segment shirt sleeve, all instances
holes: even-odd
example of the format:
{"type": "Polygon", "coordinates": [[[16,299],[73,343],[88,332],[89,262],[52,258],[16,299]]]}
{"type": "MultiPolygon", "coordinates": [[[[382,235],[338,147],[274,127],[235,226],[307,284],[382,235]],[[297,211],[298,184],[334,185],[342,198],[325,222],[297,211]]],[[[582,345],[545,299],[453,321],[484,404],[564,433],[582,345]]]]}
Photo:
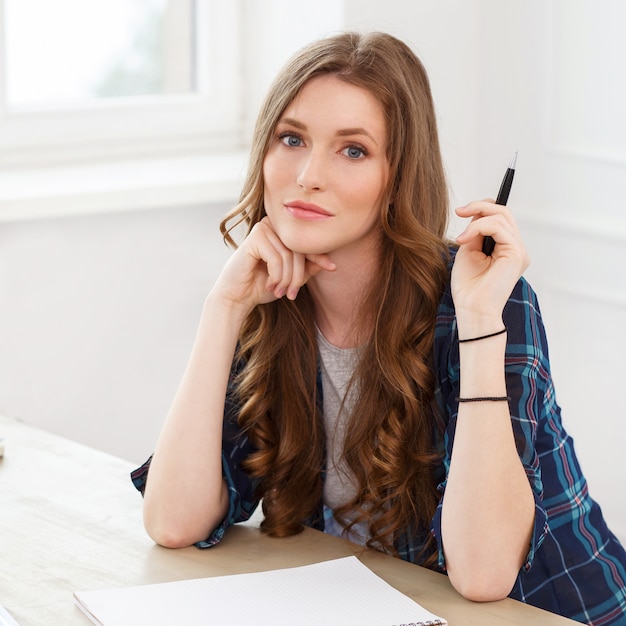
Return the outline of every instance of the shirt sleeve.
{"type": "MultiPolygon", "coordinates": [[[[547,516],[543,501],[543,487],[540,459],[536,446],[538,429],[551,413],[560,411],[556,403],[550,370],[545,332],[536,295],[526,280],[522,278],[515,287],[503,312],[503,319],[508,332],[505,362],[507,393],[510,397],[509,407],[517,450],[532,489],[535,503],[534,527],[528,554],[522,571],[527,571],[531,568],[534,556],[548,532],[547,516]]],[[[435,365],[438,375],[437,401],[447,423],[444,438],[444,455],[445,477],[438,487],[442,497],[433,520],[431,530],[438,544],[439,552],[439,567],[445,571],[445,560],[443,552],[441,534],[441,517],[458,413],[458,398],[460,389],[460,368],[457,330],[452,297],[448,288],[440,306],[437,322],[435,342],[435,365]]]]}
{"type": "MultiPolygon", "coordinates": [[[[242,467],[242,463],[255,449],[245,433],[241,429],[238,424],[239,406],[236,400],[234,380],[241,369],[241,364],[235,363],[231,372],[226,399],[223,423],[222,456],[222,474],[227,486],[229,499],[229,506],[226,516],[218,526],[212,531],[206,539],[195,544],[198,548],[207,548],[215,545],[221,541],[227,528],[235,523],[245,521],[253,514],[259,502],[257,495],[258,480],[252,479],[242,467]]],[[[131,480],[140,493],[144,494],[152,456],[145,463],[131,473],[131,480]]]]}

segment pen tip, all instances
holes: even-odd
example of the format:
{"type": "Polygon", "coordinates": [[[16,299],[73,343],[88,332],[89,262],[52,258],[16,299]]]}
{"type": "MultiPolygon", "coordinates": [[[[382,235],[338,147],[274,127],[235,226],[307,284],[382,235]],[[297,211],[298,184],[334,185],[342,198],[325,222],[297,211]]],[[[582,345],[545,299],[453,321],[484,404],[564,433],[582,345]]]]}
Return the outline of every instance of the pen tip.
{"type": "Polygon", "coordinates": [[[517,161],[518,151],[516,150],[512,159],[508,167],[510,169],[515,169],[516,161],[517,161]]]}

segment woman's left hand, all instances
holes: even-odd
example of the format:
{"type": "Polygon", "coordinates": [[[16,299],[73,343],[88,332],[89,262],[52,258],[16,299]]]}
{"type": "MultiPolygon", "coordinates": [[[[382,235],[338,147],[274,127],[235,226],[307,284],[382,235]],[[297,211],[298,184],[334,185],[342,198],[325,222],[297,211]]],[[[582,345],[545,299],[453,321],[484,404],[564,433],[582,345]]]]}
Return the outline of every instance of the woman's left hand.
{"type": "Polygon", "coordinates": [[[501,322],[503,309],[516,283],[529,264],[529,257],[523,243],[516,223],[509,209],[488,200],[472,202],[455,210],[459,217],[472,218],[471,222],[456,240],[459,245],[452,272],[451,287],[461,336],[461,327],[469,333],[492,332],[499,329],[493,325],[501,322]],[[492,236],[496,244],[491,256],[486,256],[482,251],[483,239],[487,236],[492,236]]]}

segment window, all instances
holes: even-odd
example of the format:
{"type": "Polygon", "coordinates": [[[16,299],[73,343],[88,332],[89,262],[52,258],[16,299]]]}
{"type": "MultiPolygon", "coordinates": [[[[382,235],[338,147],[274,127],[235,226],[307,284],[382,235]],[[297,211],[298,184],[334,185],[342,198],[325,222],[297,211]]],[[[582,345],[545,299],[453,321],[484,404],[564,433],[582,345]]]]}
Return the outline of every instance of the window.
{"type": "Polygon", "coordinates": [[[182,151],[216,149],[236,144],[241,130],[238,2],[211,0],[0,0],[0,165],[38,165],[97,158],[168,154],[182,151]]]}
{"type": "Polygon", "coordinates": [[[176,207],[192,204],[233,203],[239,195],[248,157],[247,147],[260,103],[277,70],[291,53],[308,41],[344,26],[342,0],[266,0],[258,1],[236,0],[0,0],[0,221],[99,212],[176,207]]]}

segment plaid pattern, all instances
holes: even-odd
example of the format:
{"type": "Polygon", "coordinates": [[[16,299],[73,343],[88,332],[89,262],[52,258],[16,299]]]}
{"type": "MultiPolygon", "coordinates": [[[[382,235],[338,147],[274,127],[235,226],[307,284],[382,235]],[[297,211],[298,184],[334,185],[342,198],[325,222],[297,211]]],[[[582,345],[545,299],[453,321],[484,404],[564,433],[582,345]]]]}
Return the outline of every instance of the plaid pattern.
{"type": "MultiPolygon", "coordinates": [[[[598,504],[590,497],[587,484],[576,457],[573,441],[563,427],[550,372],[547,342],[536,295],[523,278],[517,283],[502,316],[508,331],[505,364],[511,417],[519,454],[534,493],[536,510],[535,525],[529,554],[510,596],[519,600],[594,626],[626,626],[626,552],[607,527],[598,504]]],[[[447,417],[445,467],[447,472],[453,442],[458,406],[455,399],[459,394],[459,354],[452,297],[448,291],[441,302],[437,322],[435,344],[435,361],[439,379],[438,402],[447,417]]],[[[441,547],[441,503],[432,526],[441,547]]],[[[444,498],[445,480],[439,486],[444,498]]],[[[445,566],[441,552],[440,565],[445,566]]]]}
{"type": "MultiPolygon", "coordinates": [[[[527,282],[521,279],[515,288],[504,311],[504,320],[508,330],[506,361],[507,392],[511,396],[510,411],[519,453],[534,493],[536,509],[535,526],[528,556],[511,593],[511,597],[593,626],[626,626],[626,552],[604,523],[600,508],[589,496],[587,485],[576,458],[572,440],[563,428],[551,378],[545,333],[536,297],[527,282]]],[[[449,289],[441,301],[437,321],[434,354],[434,366],[438,376],[437,401],[446,422],[445,436],[440,445],[445,447],[444,461],[439,470],[442,499],[432,523],[432,531],[439,545],[439,570],[446,571],[441,544],[441,510],[455,429],[458,405],[455,399],[459,394],[459,359],[455,316],[452,298],[449,289]]],[[[239,466],[252,450],[250,442],[237,426],[237,406],[230,388],[225,409],[223,449],[223,468],[230,495],[229,511],[224,521],[206,540],[196,545],[202,549],[220,542],[228,525],[249,519],[259,502],[255,495],[256,485],[239,466]]],[[[403,559],[418,563],[424,537],[408,535],[398,539],[397,548],[403,559]]],[[[143,493],[150,460],[131,474],[135,486],[143,493]]],[[[320,502],[319,511],[305,524],[324,531],[323,507],[320,502]]],[[[321,381],[317,378],[318,394],[321,400],[321,381]]]]}

